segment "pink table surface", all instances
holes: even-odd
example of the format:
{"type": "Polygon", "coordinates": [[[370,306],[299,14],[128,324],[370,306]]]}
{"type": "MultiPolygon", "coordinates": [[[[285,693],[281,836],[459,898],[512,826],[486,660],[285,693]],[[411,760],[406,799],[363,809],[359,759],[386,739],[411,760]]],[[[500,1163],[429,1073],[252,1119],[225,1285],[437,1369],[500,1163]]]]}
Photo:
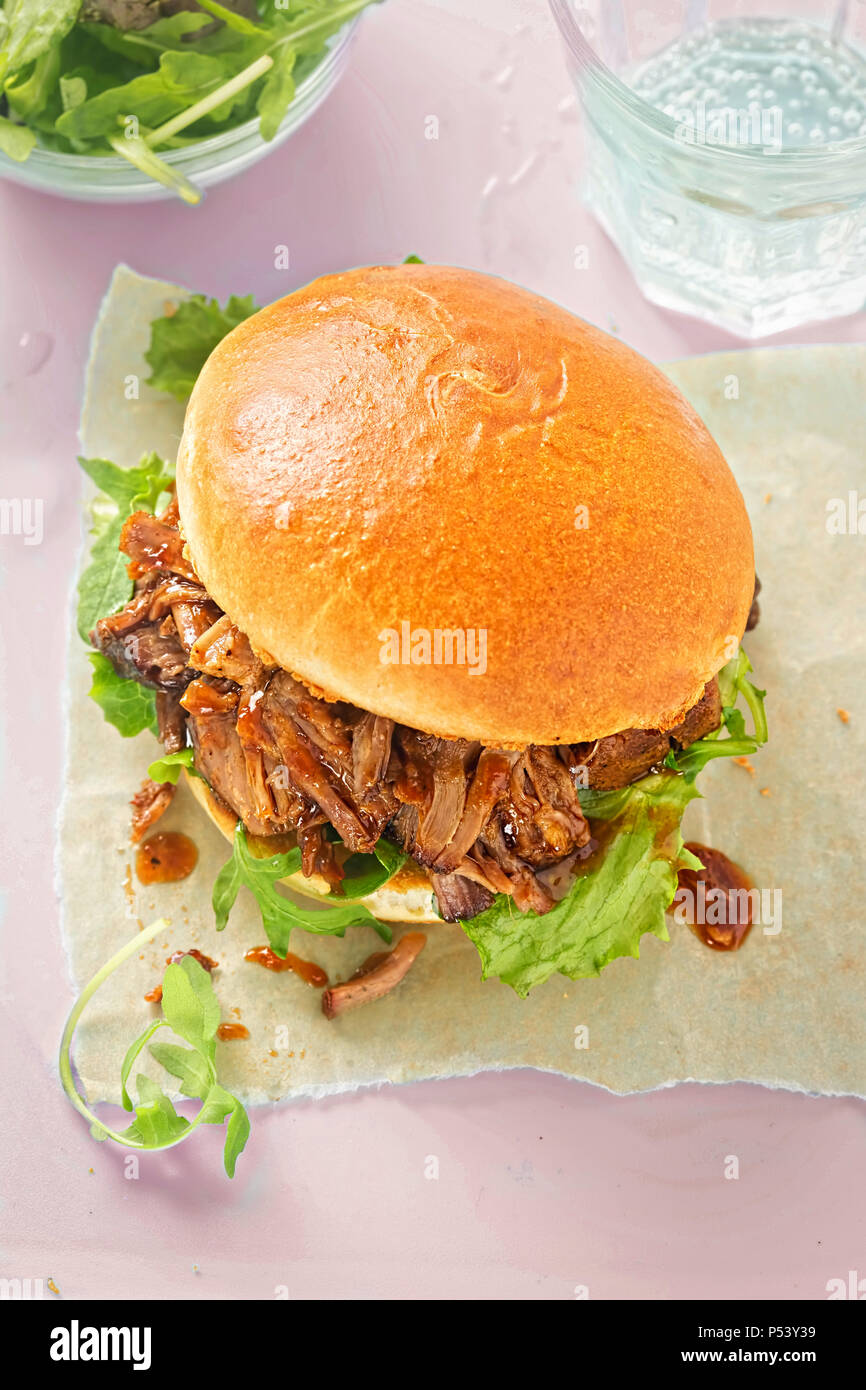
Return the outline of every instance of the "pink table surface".
{"type": "MultiPolygon", "coordinates": [[[[418,255],[497,271],[554,297],[659,361],[739,345],[723,334],[644,303],[621,259],[579,203],[580,127],[556,34],[543,0],[391,0],[363,24],[350,70],[337,91],[296,138],[193,210],[170,202],[127,208],[74,204],[0,183],[0,380],[3,495],[44,498],[46,538],[39,547],[0,537],[2,727],[0,809],[3,824],[1,1029],[3,1102],[0,1273],[51,1279],[65,1297],[271,1298],[279,1285],[293,1298],[573,1298],[579,1285],[593,1298],[823,1298],[828,1280],[866,1269],[862,1169],[866,1139],[862,1104],[736,1086],[680,1088],[627,1098],[531,1071],[390,1089],[254,1113],[253,1137],[233,1186],[221,1174],[218,1133],[144,1162],[138,1182],[124,1179],[123,1153],[94,1143],[54,1082],[54,1050],[70,1000],[53,882],[52,842],[62,763],[62,676],[68,620],[65,597],[79,538],[76,424],[90,328],[115,262],[219,295],[252,291],[265,303],[325,270],[418,255]],[[13,365],[21,333],[50,335],[54,349],[38,372],[22,376],[13,365]],[[274,247],[290,248],[291,269],[274,269],[274,247]],[[739,1157],[739,1181],[723,1177],[727,1155],[739,1157]],[[589,269],[573,269],[578,245],[589,248],[589,269]],[[424,1178],[430,1155],[439,1158],[439,1180],[424,1178]],[[439,118],[439,139],[424,138],[429,116],[439,118]]],[[[865,315],[774,341],[863,341],[865,315]]]]}

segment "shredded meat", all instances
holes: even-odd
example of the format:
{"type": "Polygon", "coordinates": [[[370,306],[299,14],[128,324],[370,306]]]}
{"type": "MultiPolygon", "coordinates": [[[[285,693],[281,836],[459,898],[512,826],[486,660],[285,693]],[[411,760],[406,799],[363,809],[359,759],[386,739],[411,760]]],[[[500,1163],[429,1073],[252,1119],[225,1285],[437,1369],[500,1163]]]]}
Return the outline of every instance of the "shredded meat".
{"type": "Polygon", "coordinates": [[[390,952],[378,953],[349,981],[325,990],[322,997],[322,1010],[327,1018],[332,1019],[348,1010],[382,997],[393,989],[403,979],[426,944],[426,934],[418,932],[407,932],[390,952]]]}
{"type": "Polygon", "coordinates": [[[760,605],[758,601],[758,596],[761,590],[761,582],[757,574],[755,577],[755,584],[752,603],[746,624],[746,631],[752,631],[757,625],[760,618],[760,605]]]}
{"type": "Polygon", "coordinates": [[[157,783],[147,777],[131,800],[132,811],[131,838],[134,843],[141,841],[154,823],[160,818],[171,802],[176,789],[175,785],[168,783],[157,783]]]}
{"type": "Polygon", "coordinates": [[[186,716],[176,692],[160,691],[156,693],[156,707],[159,736],[167,753],[178,752],[186,746],[186,716]]]}
{"type": "Polygon", "coordinates": [[[156,689],[160,735],[169,752],[192,743],[196,767],[219,799],[258,837],[293,831],[298,837],[304,875],[319,874],[340,893],[342,873],[328,825],[351,852],[370,852],[383,834],[402,847],[427,871],[444,920],[465,920],[484,910],[499,892],[511,895],[518,910],[549,911],[553,901],[540,873],[586,849],[591,837],[577,789],[623,787],[662,763],[670,748],[686,746],[720,725],[719,687],[714,679],[678,726],[668,731],[630,729],[588,744],[508,750],[485,748],[475,741],[441,739],[343,703],[319,699],[289,673],[262,661],[247,638],[208,596],[184,553],[175,500],[160,518],[137,512],[124,525],[121,544],[130,559],[136,589],[124,610],[100,620],[90,638],[121,674],[156,689]]]}
{"type": "Polygon", "coordinates": [[[120,536],[119,549],[130,558],[128,567],[131,578],[137,579],[154,569],[167,571],[198,583],[197,577],[192,567],[183,554],[184,544],[177,526],[166,519],[157,517],[147,512],[140,511],[131,514],[124,523],[120,536]]]}
{"type": "Polygon", "coordinates": [[[433,887],[440,914],[445,921],[452,922],[471,919],[491,905],[495,896],[489,889],[460,873],[437,873],[432,876],[433,887]]]}

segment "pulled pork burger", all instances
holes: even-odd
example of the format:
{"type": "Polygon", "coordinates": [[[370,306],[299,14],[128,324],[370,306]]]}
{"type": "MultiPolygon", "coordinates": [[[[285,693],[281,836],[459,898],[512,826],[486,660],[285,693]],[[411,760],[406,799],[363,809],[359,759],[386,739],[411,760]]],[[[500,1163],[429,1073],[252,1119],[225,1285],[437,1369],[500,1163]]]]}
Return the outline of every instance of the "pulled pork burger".
{"type": "Polygon", "coordinates": [[[138,834],[154,820],[183,767],[194,795],[234,844],[213,896],[218,925],[223,926],[240,886],[256,892],[273,951],[285,957],[292,928],[338,933],[363,922],[459,923],[478,948],[485,975],[498,975],[522,995],[557,971],[571,978],[593,975],[617,956],[636,955],[644,932],[662,937],[680,871],[701,866],[684,847],[678,826],[698,772],[711,757],[750,754],[767,735],[761,698],[740,645],[756,592],[751,530],[740,490],[708,430],[664,374],[628,347],[548,301],[504,281],[463,269],[410,264],[329,275],[246,318],[210,353],[189,399],[175,478],[155,511],[133,510],[119,536],[134,588],[128,604],[97,622],[90,638],[117,678],[153,690],[164,753],[137,799],[138,834]],[[319,898],[323,909],[276,890],[278,881],[319,898]]]}

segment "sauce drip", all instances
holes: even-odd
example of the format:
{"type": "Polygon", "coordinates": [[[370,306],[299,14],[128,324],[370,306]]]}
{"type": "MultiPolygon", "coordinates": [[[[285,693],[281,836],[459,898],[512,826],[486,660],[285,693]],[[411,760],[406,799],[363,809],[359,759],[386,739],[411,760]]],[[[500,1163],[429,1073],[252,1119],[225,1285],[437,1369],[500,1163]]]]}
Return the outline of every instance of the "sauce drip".
{"type": "Polygon", "coordinates": [[[224,1022],[219,1024],[216,1033],[217,1038],[223,1041],[240,1040],[250,1038],[249,1030],[242,1024],[234,1022],[224,1022]]]}
{"type": "Polygon", "coordinates": [[[147,885],[155,883],[174,882],[185,878],[193,871],[198,859],[198,849],[188,837],[178,832],[159,832],[145,841],[136,853],[136,875],[141,883],[147,885]]]}
{"type": "Polygon", "coordinates": [[[721,852],[696,842],[687,842],[685,847],[700,860],[703,866],[701,870],[683,869],[678,872],[678,890],[686,890],[689,895],[684,904],[687,921],[699,939],[712,949],[730,951],[738,950],[751,928],[753,915],[752,882],[743,869],[721,852]]]}
{"type": "Polygon", "coordinates": [[[328,977],[325,971],[316,964],[289,953],[283,958],[276,955],[268,946],[262,945],[245,951],[244,959],[249,962],[258,964],[276,973],[291,971],[296,974],[307,984],[317,988],[325,987],[328,983],[328,977]]]}
{"type": "Polygon", "coordinates": [[[201,952],[197,948],[193,948],[187,951],[181,950],[175,951],[171,956],[166,959],[166,964],[176,964],[185,956],[191,956],[206,970],[211,974],[218,966],[218,962],[209,957],[201,952]]]}

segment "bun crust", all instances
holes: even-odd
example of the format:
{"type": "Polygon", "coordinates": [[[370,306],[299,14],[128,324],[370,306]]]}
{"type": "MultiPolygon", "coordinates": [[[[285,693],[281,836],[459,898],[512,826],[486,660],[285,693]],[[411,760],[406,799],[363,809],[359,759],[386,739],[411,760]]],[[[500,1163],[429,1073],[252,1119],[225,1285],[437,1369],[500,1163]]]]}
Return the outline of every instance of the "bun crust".
{"type": "Polygon", "coordinates": [[[183,528],[195,569],[215,599],[259,649],[317,691],[430,733],[504,746],[589,741],[627,728],[673,728],[731,654],[744,630],[755,582],[751,530],[738,486],[704,424],[661,371],[620,342],[544,299],[497,278],[457,268],[409,265],[360,269],[325,277],[257,313],[226,337],[208,359],[189,402],[178,462],[177,489],[183,528]],[[474,633],[463,664],[445,664],[451,641],[443,637],[436,660],[435,634],[458,630],[474,633]]]}
{"type": "MultiPolygon", "coordinates": [[[[444,925],[434,908],[432,888],[410,862],[406,872],[400,871],[391,882],[372,894],[359,899],[377,919],[385,921],[444,925]]],[[[205,781],[184,771],[185,780],[196,801],[230,843],[233,839],[238,816],[215,796],[205,781]]],[[[299,872],[282,881],[294,891],[308,897],[327,898],[330,887],[324,879],[316,875],[306,878],[299,872]]],[[[289,847],[289,837],[271,837],[261,842],[265,855],[282,852],[289,847]]]]}

